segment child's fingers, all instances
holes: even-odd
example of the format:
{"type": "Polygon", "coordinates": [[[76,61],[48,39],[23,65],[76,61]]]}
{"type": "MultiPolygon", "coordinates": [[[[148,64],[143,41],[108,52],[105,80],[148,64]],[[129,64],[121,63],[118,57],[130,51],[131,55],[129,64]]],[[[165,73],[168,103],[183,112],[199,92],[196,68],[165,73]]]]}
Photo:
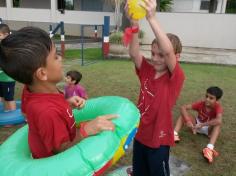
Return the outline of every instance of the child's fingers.
{"type": "Polygon", "coordinates": [[[138,4],[140,6],[144,8],[145,9],[147,9],[147,2],[143,1],[139,1],[138,4]]]}
{"type": "Polygon", "coordinates": [[[115,127],[116,126],[112,123],[108,124],[107,124],[103,126],[102,126],[101,130],[107,130],[114,131],[115,127]]]}
{"type": "Polygon", "coordinates": [[[85,100],[81,99],[83,100],[80,100],[79,105],[79,107],[83,107],[85,104],[85,100]]]}
{"type": "Polygon", "coordinates": [[[106,115],[99,117],[105,120],[110,120],[118,117],[118,115],[116,114],[109,114],[107,115],[106,115]]]}
{"type": "Polygon", "coordinates": [[[128,8],[128,1],[126,1],[125,3],[124,10],[125,8],[125,12],[128,8]]]}
{"type": "Polygon", "coordinates": [[[74,101],[74,105],[77,107],[81,107],[84,106],[85,102],[85,100],[84,99],[77,96],[76,96],[74,101]]]}

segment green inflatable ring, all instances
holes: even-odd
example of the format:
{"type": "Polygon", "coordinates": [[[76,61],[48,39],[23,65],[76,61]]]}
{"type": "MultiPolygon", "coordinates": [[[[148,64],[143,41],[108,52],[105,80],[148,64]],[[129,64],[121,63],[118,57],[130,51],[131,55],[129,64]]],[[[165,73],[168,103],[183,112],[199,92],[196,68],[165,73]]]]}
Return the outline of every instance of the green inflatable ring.
{"type": "Polygon", "coordinates": [[[14,82],[15,80],[8,76],[6,73],[1,70],[1,67],[0,70],[0,82],[14,82]]]}
{"type": "Polygon", "coordinates": [[[77,123],[92,119],[98,116],[108,114],[119,114],[118,118],[113,120],[116,127],[115,131],[105,131],[85,139],[73,147],[63,152],[51,157],[42,159],[32,159],[28,144],[27,135],[28,137],[28,127],[27,125],[23,127],[16,132],[0,146],[0,176],[74,176],[87,176],[96,175],[95,173],[105,165],[113,156],[120,145],[122,138],[126,136],[136,127],[139,122],[140,115],[138,110],[134,104],[127,99],[114,96],[110,96],[106,97],[101,97],[88,100],[85,106],[82,110],[74,110],[74,115],[77,123]]]}

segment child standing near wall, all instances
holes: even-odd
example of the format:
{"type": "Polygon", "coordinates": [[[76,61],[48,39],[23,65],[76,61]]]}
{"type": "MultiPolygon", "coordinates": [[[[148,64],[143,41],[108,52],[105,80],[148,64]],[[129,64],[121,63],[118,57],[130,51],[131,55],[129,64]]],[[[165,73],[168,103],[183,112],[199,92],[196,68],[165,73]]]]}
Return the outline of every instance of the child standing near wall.
{"type": "MultiPolygon", "coordinates": [[[[11,111],[16,109],[16,104],[14,100],[15,82],[15,80],[14,80],[1,70],[1,67],[0,69],[0,98],[2,101],[4,105],[4,111],[11,111]]],[[[8,26],[9,25],[4,24],[0,24],[0,42],[10,34],[10,30],[8,26]]]]}

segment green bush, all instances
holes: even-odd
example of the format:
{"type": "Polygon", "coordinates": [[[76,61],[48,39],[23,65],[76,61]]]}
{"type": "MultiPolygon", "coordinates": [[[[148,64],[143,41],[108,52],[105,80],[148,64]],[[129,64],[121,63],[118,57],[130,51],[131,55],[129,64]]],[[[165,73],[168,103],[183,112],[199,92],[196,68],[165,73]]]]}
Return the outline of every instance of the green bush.
{"type": "MultiPolygon", "coordinates": [[[[121,31],[117,31],[119,32],[115,32],[111,34],[109,40],[110,38],[110,43],[115,44],[122,44],[122,42],[123,32],[121,31]]],[[[140,38],[138,39],[142,39],[144,36],[144,31],[140,30],[139,33],[138,37],[140,38]]]]}
{"type": "Polygon", "coordinates": [[[145,31],[141,30],[139,32],[138,38],[139,36],[139,39],[143,39],[144,37],[144,32],[145,31]]]}
{"type": "Polygon", "coordinates": [[[117,44],[122,44],[122,40],[123,32],[119,31],[120,32],[115,32],[110,35],[110,43],[117,44]]]}

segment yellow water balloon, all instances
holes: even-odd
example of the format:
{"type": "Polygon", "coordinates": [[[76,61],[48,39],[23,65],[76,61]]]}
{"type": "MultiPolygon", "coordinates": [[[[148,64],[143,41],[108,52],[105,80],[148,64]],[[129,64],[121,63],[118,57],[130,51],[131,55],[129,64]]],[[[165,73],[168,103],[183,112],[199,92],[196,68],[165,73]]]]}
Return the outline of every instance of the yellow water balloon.
{"type": "Polygon", "coordinates": [[[128,0],[128,12],[130,16],[133,16],[131,17],[135,20],[138,20],[144,18],[146,15],[146,10],[139,4],[143,4],[144,3],[143,0],[128,0]]]}

